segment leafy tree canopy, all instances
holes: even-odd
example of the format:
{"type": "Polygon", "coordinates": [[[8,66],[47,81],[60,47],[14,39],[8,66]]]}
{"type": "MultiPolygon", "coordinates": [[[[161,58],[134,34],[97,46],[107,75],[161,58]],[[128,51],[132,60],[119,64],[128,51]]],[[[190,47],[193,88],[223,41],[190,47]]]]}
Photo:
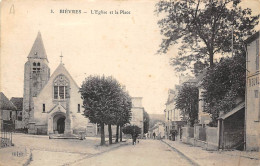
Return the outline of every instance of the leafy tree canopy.
{"type": "MultiPolygon", "coordinates": [[[[161,29],[161,33],[164,37],[157,53],[166,53],[173,44],[180,44],[178,55],[172,59],[172,63],[177,71],[184,71],[187,69],[191,69],[192,64],[198,66],[195,66],[197,70],[203,68],[209,65],[212,67],[215,54],[223,54],[227,52],[231,52],[232,38],[232,28],[234,36],[233,34],[234,49],[239,50],[243,49],[243,45],[240,44],[246,38],[253,33],[255,25],[257,25],[259,16],[251,16],[251,9],[242,9],[239,5],[242,0],[178,0],[174,1],[162,0],[156,4],[156,10],[157,14],[164,14],[162,19],[158,21],[158,24],[161,29]]],[[[192,71],[197,72],[199,71],[192,71]]]]}
{"type": "MultiPolygon", "coordinates": [[[[117,81],[117,80],[112,77],[98,76],[88,76],[90,77],[86,78],[82,85],[80,89],[81,96],[83,100],[83,107],[85,108],[84,115],[89,118],[89,119],[91,123],[95,123],[102,124],[100,123],[109,124],[116,124],[119,116],[120,115],[123,115],[122,111],[126,106],[128,110],[130,106],[129,100],[127,100],[127,95],[124,94],[120,85],[117,81]]],[[[119,117],[122,118],[121,116],[119,117]]]]}
{"type": "Polygon", "coordinates": [[[132,104],[131,98],[129,94],[127,93],[129,92],[122,91],[120,103],[120,106],[116,113],[116,124],[120,125],[118,126],[123,126],[125,124],[130,123],[131,118],[132,114],[131,112],[132,104]]]}
{"type": "Polygon", "coordinates": [[[141,128],[135,125],[127,125],[129,126],[125,126],[122,131],[123,131],[124,134],[129,134],[136,137],[140,134],[141,134],[141,128]]]}
{"type": "Polygon", "coordinates": [[[176,104],[176,109],[180,109],[181,110],[181,114],[184,116],[191,126],[192,126],[197,122],[198,118],[198,89],[195,85],[191,84],[184,84],[180,90],[179,91],[177,96],[175,106],[176,104]]]}
{"type": "Polygon", "coordinates": [[[202,86],[205,90],[204,95],[203,93],[205,104],[204,111],[210,113],[213,121],[212,125],[217,126],[217,119],[219,116],[219,112],[222,111],[226,113],[232,110],[236,106],[236,102],[239,97],[243,98],[245,94],[246,72],[246,59],[244,53],[237,53],[234,57],[228,58],[222,58],[219,63],[218,62],[214,68],[209,68],[204,78],[203,79],[202,86]]]}

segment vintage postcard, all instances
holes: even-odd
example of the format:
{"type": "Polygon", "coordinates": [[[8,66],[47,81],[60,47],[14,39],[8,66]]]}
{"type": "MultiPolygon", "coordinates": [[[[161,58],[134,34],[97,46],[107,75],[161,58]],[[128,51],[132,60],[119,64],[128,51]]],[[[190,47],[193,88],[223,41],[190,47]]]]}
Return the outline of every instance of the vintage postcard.
{"type": "Polygon", "coordinates": [[[260,165],[259,153],[260,141],[260,99],[259,30],[260,0],[36,0],[1,0],[0,26],[0,121],[1,133],[0,166],[63,166],[67,165],[76,166],[84,165],[97,166],[186,166],[190,165],[205,166],[242,165],[255,166],[260,165]]]}

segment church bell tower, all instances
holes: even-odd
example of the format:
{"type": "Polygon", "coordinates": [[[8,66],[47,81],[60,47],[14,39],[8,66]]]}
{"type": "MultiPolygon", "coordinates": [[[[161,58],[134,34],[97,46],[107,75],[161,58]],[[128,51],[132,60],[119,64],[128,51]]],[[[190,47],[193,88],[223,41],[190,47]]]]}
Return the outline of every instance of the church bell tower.
{"type": "Polygon", "coordinates": [[[48,61],[40,31],[38,34],[36,38],[29,54],[27,58],[28,58],[27,62],[25,63],[24,70],[24,84],[23,105],[23,121],[25,128],[29,128],[28,124],[34,121],[34,108],[33,97],[37,97],[40,92],[45,85],[48,81],[50,77],[50,69],[48,66],[48,61]]]}

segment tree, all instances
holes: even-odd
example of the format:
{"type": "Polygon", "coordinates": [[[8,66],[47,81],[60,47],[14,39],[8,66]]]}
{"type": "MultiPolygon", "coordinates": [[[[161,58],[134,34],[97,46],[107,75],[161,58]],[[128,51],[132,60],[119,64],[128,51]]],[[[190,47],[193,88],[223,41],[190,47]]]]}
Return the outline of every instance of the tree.
{"type": "Polygon", "coordinates": [[[186,120],[189,122],[190,126],[194,126],[194,125],[198,119],[198,89],[195,85],[189,84],[184,84],[180,90],[179,91],[177,96],[175,106],[176,104],[176,109],[180,109],[183,116],[187,118],[186,120]]]}
{"type": "Polygon", "coordinates": [[[145,110],[144,113],[144,123],[143,121],[144,125],[143,123],[144,127],[144,133],[148,133],[149,129],[149,124],[150,120],[149,115],[145,110]]]}
{"type": "Polygon", "coordinates": [[[222,58],[219,63],[217,63],[215,67],[211,69],[208,69],[206,74],[203,80],[202,85],[205,90],[203,96],[205,103],[204,111],[210,114],[212,119],[212,125],[217,127],[217,119],[221,110],[226,113],[232,110],[236,106],[236,102],[237,98],[244,98],[245,93],[246,73],[246,60],[245,53],[237,53],[234,57],[228,58],[222,58]]]}
{"type": "Polygon", "coordinates": [[[131,135],[133,140],[133,145],[135,141],[135,139],[139,136],[137,135],[141,134],[141,128],[135,125],[127,125],[129,126],[125,126],[122,131],[123,131],[124,134],[130,134],[131,135]]]}
{"type": "Polygon", "coordinates": [[[116,132],[116,138],[115,142],[118,142],[119,134],[120,133],[120,141],[122,141],[122,128],[124,124],[130,123],[132,113],[131,115],[131,113],[132,103],[131,98],[128,93],[123,90],[122,89],[121,106],[120,108],[117,112],[117,118],[116,125],[117,125],[116,132]],[[119,130],[120,127],[120,131],[119,130]]]}
{"type": "Polygon", "coordinates": [[[112,134],[111,125],[112,125],[116,124],[117,116],[118,115],[117,111],[120,110],[121,106],[122,90],[120,85],[117,81],[117,80],[110,76],[111,77],[99,76],[88,76],[90,77],[86,78],[81,87],[79,92],[81,93],[81,98],[83,99],[84,115],[89,119],[91,123],[96,123],[100,125],[101,129],[101,145],[105,145],[105,140],[104,125],[108,125],[109,131],[109,142],[111,145],[112,141],[112,134]]]}
{"type": "Polygon", "coordinates": [[[184,0],[172,1],[162,0],[156,4],[156,10],[157,14],[164,13],[166,16],[157,22],[161,29],[161,33],[164,37],[157,53],[166,53],[173,44],[180,44],[178,56],[172,59],[172,63],[177,71],[185,71],[186,69],[190,69],[190,65],[200,61],[203,65],[200,64],[200,67],[209,65],[213,68],[213,62],[215,54],[222,54],[232,51],[232,41],[234,44],[234,50],[241,50],[242,47],[241,42],[254,32],[254,28],[258,23],[259,15],[255,16],[251,16],[251,9],[243,9],[239,7],[241,0],[184,0]]]}

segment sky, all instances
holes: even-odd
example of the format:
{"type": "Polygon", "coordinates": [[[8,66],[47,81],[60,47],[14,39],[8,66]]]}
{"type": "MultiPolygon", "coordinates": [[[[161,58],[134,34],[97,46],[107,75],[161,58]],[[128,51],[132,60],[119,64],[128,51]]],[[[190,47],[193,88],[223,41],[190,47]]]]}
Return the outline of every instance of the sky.
{"type": "MultiPolygon", "coordinates": [[[[157,24],[158,16],[154,13],[156,1],[152,0],[130,1],[90,1],[52,0],[40,0],[38,1],[26,0],[21,1],[16,0],[12,1],[2,1],[1,8],[1,83],[0,89],[9,99],[12,97],[23,97],[23,89],[24,65],[38,32],[40,31],[48,58],[49,62],[49,66],[52,74],[59,64],[61,52],[63,56],[63,62],[65,66],[80,87],[84,78],[90,75],[102,75],[115,77],[121,84],[125,85],[127,89],[132,97],[143,97],[143,105],[146,111],[151,114],[163,114],[168,94],[168,89],[173,88],[178,82],[177,74],[169,63],[169,59],[177,54],[177,50],[174,46],[169,53],[164,55],[160,55],[156,54],[162,39],[159,28],[157,24]],[[81,14],[71,14],[59,13],[60,10],[67,10],[81,10],[81,14]],[[103,15],[91,14],[91,10],[102,10],[108,13],[103,15]],[[110,11],[119,11],[124,10],[123,14],[109,14],[110,11]]],[[[256,6],[259,4],[259,0],[251,0],[247,5],[256,6]]]]}

